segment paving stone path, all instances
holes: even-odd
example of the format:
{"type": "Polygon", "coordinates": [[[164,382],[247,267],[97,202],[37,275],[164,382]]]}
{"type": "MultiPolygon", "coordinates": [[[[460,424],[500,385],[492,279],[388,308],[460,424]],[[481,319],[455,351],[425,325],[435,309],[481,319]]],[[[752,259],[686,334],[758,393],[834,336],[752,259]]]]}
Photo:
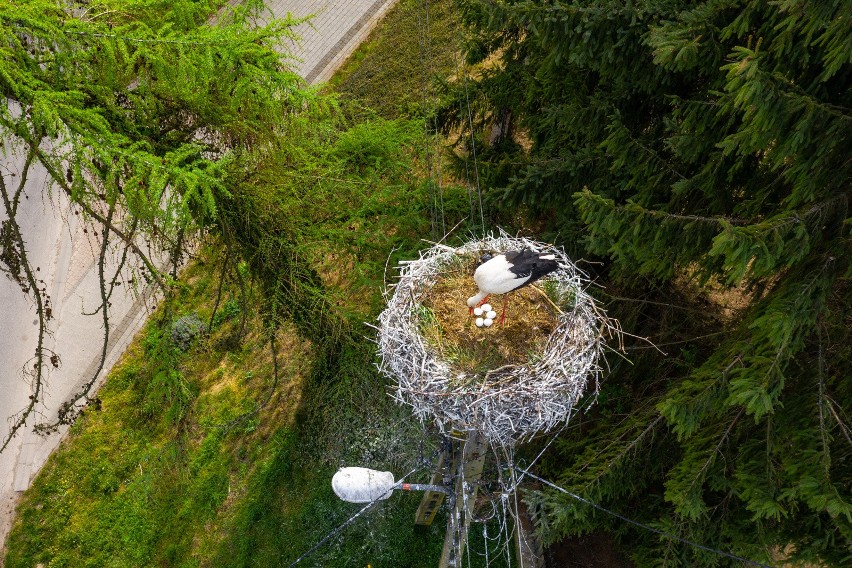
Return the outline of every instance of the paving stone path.
{"type": "Polygon", "coordinates": [[[313,15],[310,21],[299,25],[295,30],[302,40],[292,45],[293,52],[301,61],[297,66],[297,71],[310,84],[327,81],[352,52],[369,34],[375,26],[394,4],[396,0],[271,0],[267,3],[275,16],[283,18],[289,13],[294,17],[299,18],[313,15]]]}

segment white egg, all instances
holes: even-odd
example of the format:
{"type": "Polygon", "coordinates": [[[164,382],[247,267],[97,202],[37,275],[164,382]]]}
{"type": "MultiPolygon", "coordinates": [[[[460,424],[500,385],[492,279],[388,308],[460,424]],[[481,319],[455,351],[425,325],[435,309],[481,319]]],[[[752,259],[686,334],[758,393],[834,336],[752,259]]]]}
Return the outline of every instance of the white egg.
{"type": "Polygon", "coordinates": [[[480,316],[484,313],[483,312],[482,308],[478,307],[476,308],[474,308],[473,312],[475,316],[480,316]]]}
{"type": "Polygon", "coordinates": [[[492,310],[489,310],[485,316],[485,317],[489,319],[495,319],[497,314],[496,311],[492,310]]]}
{"type": "Polygon", "coordinates": [[[482,319],[484,318],[479,317],[477,319],[476,317],[475,323],[477,327],[482,327],[484,324],[485,320],[482,319]]]}
{"type": "Polygon", "coordinates": [[[493,319],[489,318],[487,318],[483,320],[483,325],[486,327],[490,327],[493,323],[493,319]]]}
{"type": "Polygon", "coordinates": [[[481,309],[486,313],[492,310],[492,306],[491,305],[486,303],[481,306],[481,309]]]}

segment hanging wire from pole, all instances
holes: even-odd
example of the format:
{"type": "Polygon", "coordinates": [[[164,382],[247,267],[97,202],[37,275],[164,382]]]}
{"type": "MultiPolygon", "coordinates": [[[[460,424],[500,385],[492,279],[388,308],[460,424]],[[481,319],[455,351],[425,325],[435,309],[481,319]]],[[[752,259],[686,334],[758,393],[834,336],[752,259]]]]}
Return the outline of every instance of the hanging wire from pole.
{"type": "MultiPolygon", "coordinates": [[[[459,134],[459,142],[464,131],[463,125],[464,108],[461,95],[461,79],[463,72],[463,56],[462,56],[464,41],[461,28],[459,31],[459,44],[458,49],[453,50],[456,73],[456,97],[458,104],[458,112],[460,133],[459,134]]],[[[465,187],[467,191],[469,206],[469,218],[475,226],[476,220],[471,179],[470,164],[468,153],[465,148],[461,152],[464,162],[465,187]]],[[[455,4],[458,12],[457,0],[455,4]]]]}
{"type": "Polygon", "coordinates": [[[486,568],[490,566],[488,551],[489,547],[489,541],[487,531],[487,527],[488,523],[484,521],[483,526],[483,538],[485,545],[484,550],[485,548],[485,558],[486,568]]]}
{"type": "Polygon", "coordinates": [[[427,83],[425,57],[425,47],[424,28],[421,11],[419,8],[417,14],[418,44],[418,48],[421,78],[421,110],[424,114],[424,141],[423,148],[430,202],[429,205],[432,240],[436,240],[436,230],[437,226],[436,222],[437,212],[433,187],[432,182],[432,160],[430,143],[429,138],[429,124],[428,117],[425,116],[427,112],[427,83]]]}
{"type": "MultiPolygon", "coordinates": [[[[460,28],[459,37],[460,37],[461,65],[462,73],[461,77],[464,90],[471,153],[473,160],[477,195],[478,201],[480,224],[480,236],[484,238],[486,230],[485,228],[484,213],[481,185],[478,164],[474,125],[473,124],[468,83],[467,65],[466,64],[463,50],[464,44],[463,32],[460,28]]],[[[455,0],[454,4],[457,13],[461,13],[458,0],[455,0]]]]}
{"type": "Polygon", "coordinates": [[[435,91],[433,83],[435,75],[433,48],[431,29],[431,21],[429,9],[429,0],[423,0],[425,15],[427,57],[432,99],[432,107],[429,113],[432,123],[431,127],[434,134],[435,148],[435,167],[437,172],[436,176],[437,184],[436,191],[440,214],[441,230],[441,235],[446,235],[447,231],[446,226],[443,187],[442,164],[442,145],[437,120],[437,94],[435,91]]]}
{"type": "MultiPolygon", "coordinates": [[[[461,142],[463,136],[466,130],[464,117],[466,113],[464,104],[462,100],[462,77],[466,77],[466,68],[464,60],[465,41],[463,28],[459,25],[458,38],[458,44],[457,49],[453,49],[453,53],[456,72],[456,98],[458,105],[458,117],[459,135],[458,142],[461,142]]],[[[469,218],[473,226],[477,225],[473,193],[473,184],[471,181],[471,167],[468,148],[471,146],[466,142],[462,149],[461,153],[464,163],[465,187],[467,191],[469,206],[469,218]]],[[[460,10],[458,0],[454,0],[454,7],[457,14],[460,14],[460,10]]],[[[480,218],[482,217],[481,206],[481,199],[480,202],[480,218]]]]}
{"type": "MultiPolygon", "coordinates": [[[[530,548],[526,541],[522,525],[521,515],[518,502],[518,492],[513,490],[514,508],[515,529],[517,536],[517,541],[518,559],[520,568],[524,568],[524,564],[525,548],[530,548]]],[[[512,478],[513,486],[517,486],[516,472],[512,468],[512,478]]]]}
{"type": "Polygon", "coordinates": [[[437,127],[435,92],[431,85],[434,74],[433,55],[428,0],[420,0],[419,8],[417,13],[418,29],[418,41],[421,76],[422,111],[425,115],[424,124],[425,138],[424,149],[430,197],[430,217],[433,241],[446,234],[446,226],[441,175],[440,139],[437,127]],[[435,150],[433,153],[430,147],[431,142],[430,138],[434,138],[435,150]]]}
{"type": "Polygon", "coordinates": [[[510,568],[512,564],[511,557],[511,536],[508,525],[508,519],[510,515],[507,505],[509,497],[507,493],[503,492],[501,495],[501,503],[503,518],[503,529],[505,538],[504,543],[504,548],[506,555],[507,564],[510,568]]]}
{"type": "MultiPolygon", "coordinates": [[[[526,470],[526,475],[546,485],[583,503],[592,507],[597,510],[640,528],[644,529],[672,540],[706,551],[710,552],[735,560],[763,568],[771,568],[770,566],[759,562],[742,557],[736,555],[716,548],[700,544],[639,522],[594,503],[526,470]]],[[[515,466],[510,464],[510,468],[514,471],[522,471],[515,466]]]]}

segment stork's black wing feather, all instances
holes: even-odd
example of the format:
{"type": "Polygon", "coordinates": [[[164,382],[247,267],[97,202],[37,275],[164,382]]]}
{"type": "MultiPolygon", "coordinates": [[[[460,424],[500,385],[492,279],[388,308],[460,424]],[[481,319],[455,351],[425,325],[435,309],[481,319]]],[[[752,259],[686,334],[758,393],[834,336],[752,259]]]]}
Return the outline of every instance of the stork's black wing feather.
{"type": "Polygon", "coordinates": [[[520,251],[507,251],[504,255],[504,256],[509,263],[513,263],[514,259],[519,255],[523,256],[523,253],[528,249],[523,249],[520,251]]]}
{"type": "Polygon", "coordinates": [[[504,254],[510,265],[509,270],[519,278],[530,278],[521,287],[528,285],[558,269],[558,263],[555,259],[541,258],[542,255],[529,249],[523,249],[520,251],[511,251],[504,254]]]}

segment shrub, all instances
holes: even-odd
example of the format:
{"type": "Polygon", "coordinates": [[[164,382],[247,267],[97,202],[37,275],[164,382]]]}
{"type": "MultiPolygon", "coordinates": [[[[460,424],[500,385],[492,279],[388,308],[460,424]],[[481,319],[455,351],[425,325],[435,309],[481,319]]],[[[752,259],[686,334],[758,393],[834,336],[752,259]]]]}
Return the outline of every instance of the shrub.
{"type": "Polygon", "coordinates": [[[197,314],[193,313],[180,318],[172,325],[171,332],[171,339],[180,349],[184,351],[188,350],[194,339],[207,331],[207,327],[197,314]]]}

